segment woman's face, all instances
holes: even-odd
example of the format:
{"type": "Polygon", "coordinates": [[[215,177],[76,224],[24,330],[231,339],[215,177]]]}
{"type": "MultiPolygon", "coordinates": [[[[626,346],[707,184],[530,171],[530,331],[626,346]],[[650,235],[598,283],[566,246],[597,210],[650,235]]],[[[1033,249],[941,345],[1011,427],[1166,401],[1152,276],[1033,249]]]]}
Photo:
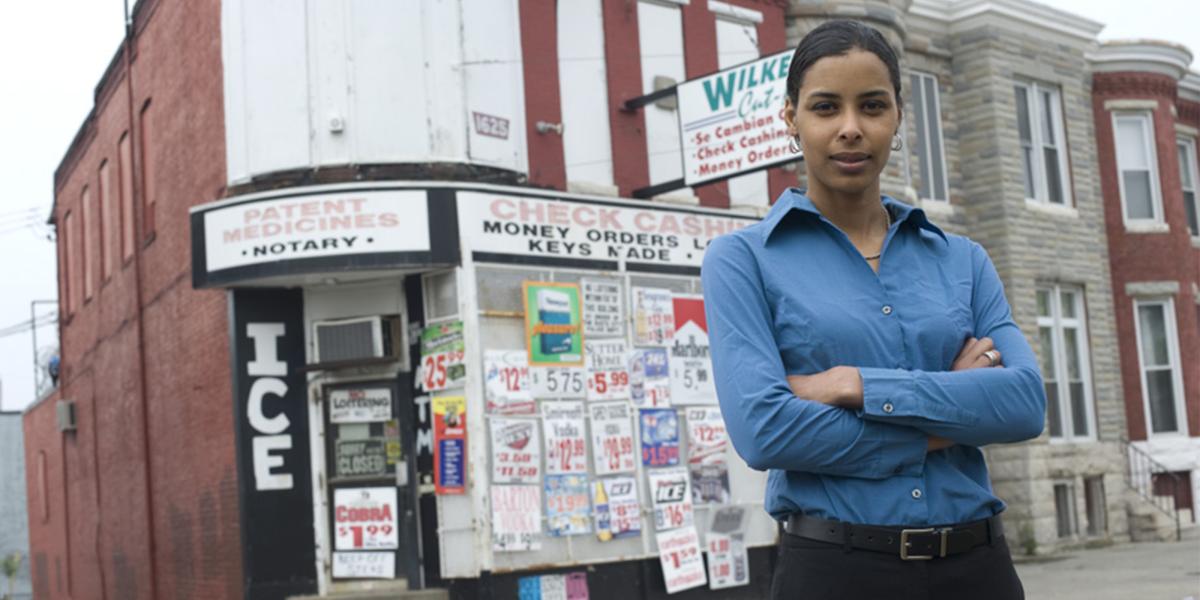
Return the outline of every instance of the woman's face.
{"type": "Polygon", "coordinates": [[[809,190],[842,195],[862,194],[877,189],[879,177],[889,158],[892,141],[899,127],[900,112],[886,64],[874,53],[854,48],[848,54],[823,57],[806,70],[796,105],[788,100],[784,115],[791,131],[799,135],[809,177],[809,190]]]}

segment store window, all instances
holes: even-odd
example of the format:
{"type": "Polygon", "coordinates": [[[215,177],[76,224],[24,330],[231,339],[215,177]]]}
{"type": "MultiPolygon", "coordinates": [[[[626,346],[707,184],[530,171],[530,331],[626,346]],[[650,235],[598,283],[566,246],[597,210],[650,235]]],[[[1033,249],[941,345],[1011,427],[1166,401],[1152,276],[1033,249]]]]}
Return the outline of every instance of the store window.
{"type": "Polygon", "coordinates": [[[1090,369],[1086,328],[1086,316],[1082,289],[1068,286],[1052,285],[1037,290],[1039,341],[1039,352],[1047,400],[1047,422],[1051,438],[1063,440],[1086,440],[1095,438],[1090,369]]]}
{"type": "Polygon", "coordinates": [[[459,313],[456,275],[456,271],[451,270],[425,275],[423,279],[425,317],[427,322],[432,322],[457,318],[459,313]]]}
{"type": "Polygon", "coordinates": [[[1138,341],[1142,392],[1150,435],[1186,433],[1178,342],[1173,299],[1168,297],[1159,299],[1139,299],[1135,301],[1135,322],[1138,341]]]}
{"type": "Polygon", "coordinates": [[[1197,196],[1197,189],[1200,178],[1198,174],[1195,138],[1179,137],[1177,143],[1180,171],[1187,226],[1191,236],[1195,238],[1200,236],[1200,200],[1197,196]]]}
{"type": "Polygon", "coordinates": [[[1150,112],[1138,113],[1115,113],[1113,117],[1120,194],[1126,226],[1163,223],[1161,194],[1153,138],[1152,118],[1150,112]]]}
{"type": "Polygon", "coordinates": [[[1057,87],[1031,82],[1017,82],[1015,86],[1018,131],[1021,146],[1024,189],[1027,200],[1055,205],[1071,206],[1068,164],[1060,94],[1057,87]]]}
{"type": "Polygon", "coordinates": [[[918,181],[919,196],[923,200],[949,201],[946,169],[938,84],[937,78],[930,74],[915,72],[910,75],[910,80],[913,103],[911,111],[915,118],[916,140],[914,151],[918,159],[920,170],[918,181]]]}
{"type": "Polygon", "coordinates": [[[1054,485],[1057,532],[1058,538],[1068,538],[1077,534],[1077,520],[1074,485],[1070,483],[1062,483],[1054,485]]]}

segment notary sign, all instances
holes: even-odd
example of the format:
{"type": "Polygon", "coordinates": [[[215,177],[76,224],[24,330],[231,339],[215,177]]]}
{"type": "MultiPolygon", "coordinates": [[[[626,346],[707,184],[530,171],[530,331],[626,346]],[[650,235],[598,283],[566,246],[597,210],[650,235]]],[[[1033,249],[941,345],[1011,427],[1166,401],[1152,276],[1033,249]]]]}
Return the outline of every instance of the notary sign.
{"type": "Polygon", "coordinates": [[[786,96],[786,82],[792,51],[788,50],[733,67],[708,76],[682,83],[676,88],[679,108],[680,137],[683,142],[683,162],[685,183],[690,186],[798,159],[798,155],[788,149],[787,127],[780,115],[786,96]]]}

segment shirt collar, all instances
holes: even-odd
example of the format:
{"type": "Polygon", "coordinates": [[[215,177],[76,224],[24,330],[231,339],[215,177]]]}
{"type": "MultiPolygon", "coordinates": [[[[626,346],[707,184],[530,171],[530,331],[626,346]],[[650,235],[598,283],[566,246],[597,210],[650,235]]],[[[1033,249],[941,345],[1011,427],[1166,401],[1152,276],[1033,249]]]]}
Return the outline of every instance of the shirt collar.
{"type": "MultiPolygon", "coordinates": [[[[783,192],[769,212],[763,219],[762,240],[764,245],[768,242],[774,232],[787,215],[793,211],[805,212],[821,217],[820,212],[802,190],[795,188],[789,188],[783,192]]],[[[928,220],[924,210],[907,205],[884,194],[881,201],[893,216],[893,221],[898,223],[908,221],[912,222],[915,226],[932,232],[949,242],[943,231],[928,220]]]]}

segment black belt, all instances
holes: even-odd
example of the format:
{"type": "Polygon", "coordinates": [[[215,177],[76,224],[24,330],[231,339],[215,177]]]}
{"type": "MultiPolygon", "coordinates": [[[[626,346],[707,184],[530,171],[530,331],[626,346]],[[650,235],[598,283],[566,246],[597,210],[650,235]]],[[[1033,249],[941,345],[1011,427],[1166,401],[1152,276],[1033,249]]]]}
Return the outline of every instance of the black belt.
{"type": "Polygon", "coordinates": [[[787,533],[808,539],[840,545],[846,547],[895,554],[904,560],[925,560],[962,553],[1001,538],[1004,534],[999,515],[977,521],[949,526],[922,528],[905,528],[861,525],[797,514],[788,516],[785,527],[787,533]]]}

